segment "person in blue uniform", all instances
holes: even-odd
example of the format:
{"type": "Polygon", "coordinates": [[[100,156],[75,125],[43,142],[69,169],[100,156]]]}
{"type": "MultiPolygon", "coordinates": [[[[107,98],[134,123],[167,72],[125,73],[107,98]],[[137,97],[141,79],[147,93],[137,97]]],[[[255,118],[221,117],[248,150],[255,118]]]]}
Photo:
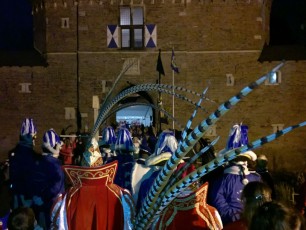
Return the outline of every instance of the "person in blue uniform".
{"type": "MultiPolygon", "coordinates": [[[[241,200],[241,196],[243,189],[248,182],[255,181],[261,181],[261,176],[254,171],[249,171],[248,166],[248,162],[255,162],[257,158],[256,154],[252,151],[246,151],[238,156],[233,160],[224,165],[224,171],[215,181],[211,181],[208,194],[208,203],[216,208],[220,214],[224,226],[225,224],[236,221],[240,219],[240,215],[243,209],[243,203],[241,200]]],[[[228,151],[242,146],[248,144],[247,130],[247,126],[238,125],[234,125],[230,132],[230,133],[226,149],[220,151],[218,155],[220,156],[228,151]]]]}
{"type": "Polygon", "coordinates": [[[31,180],[27,182],[29,183],[32,189],[32,201],[33,203],[32,208],[34,212],[39,225],[45,229],[50,229],[51,219],[50,213],[53,205],[57,197],[65,192],[65,185],[64,172],[63,172],[60,160],[58,158],[60,150],[62,144],[59,137],[53,129],[49,129],[51,130],[46,131],[43,137],[42,150],[42,154],[40,155],[37,154],[31,172],[31,180]]]}
{"type": "Polygon", "coordinates": [[[34,157],[36,154],[34,150],[35,142],[37,131],[36,127],[32,118],[25,118],[22,123],[20,133],[19,141],[13,150],[10,151],[9,156],[9,175],[12,193],[13,197],[12,208],[13,209],[24,206],[31,207],[31,188],[27,182],[33,165],[34,157]]]}

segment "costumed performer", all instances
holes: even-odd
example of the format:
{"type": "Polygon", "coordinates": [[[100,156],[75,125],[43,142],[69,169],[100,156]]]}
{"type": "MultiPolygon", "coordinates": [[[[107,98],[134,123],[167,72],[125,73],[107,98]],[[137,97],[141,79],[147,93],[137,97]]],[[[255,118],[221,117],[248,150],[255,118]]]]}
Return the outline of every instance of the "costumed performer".
{"type": "MultiPolygon", "coordinates": [[[[261,181],[260,175],[255,172],[249,171],[248,166],[248,161],[255,161],[257,157],[253,151],[248,151],[241,154],[233,160],[224,166],[224,171],[222,175],[218,177],[215,181],[210,184],[208,196],[208,203],[218,209],[222,219],[223,225],[240,219],[240,215],[243,208],[243,204],[241,200],[241,194],[245,185],[249,182],[254,181],[261,181]]],[[[247,131],[248,127],[240,125],[234,125],[231,129],[226,149],[219,152],[219,156],[223,154],[232,149],[240,147],[243,145],[247,145],[248,141],[247,131]]]]}
{"type": "Polygon", "coordinates": [[[104,163],[111,162],[111,160],[114,155],[114,151],[116,140],[116,135],[114,130],[112,126],[107,126],[107,127],[103,129],[101,134],[101,138],[98,143],[99,143],[100,152],[101,152],[103,160],[104,163]]]}
{"type": "Polygon", "coordinates": [[[34,155],[36,154],[34,150],[35,142],[37,131],[36,127],[32,118],[25,118],[22,123],[20,132],[19,141],[15,148],[10,152],[9,157],[9,175],[13,197],[13,202],[12,209],[24,206],[31,207],[32,202],[31,201],[32,196],[31,193],[31,188],[27,182],[31,171],[34,160],[34,155]]]}
{"type": "MultiPolygon", "coordinates": [[[[64,196],[59,197],[52,210],[52,221],[53,219],[52,229],[58,229],[65,230],[69,229],[76,230],[84,230],[101,229],[105,230],[122,229],[133,229],[134,217],[135,217],[134,210],[135,208],[129,191],[120,187],[114,183],[114,180],[118,165],[117,161],[111,162],[111,163],[96,167],[85,167],[64,165],[63,168],[68,179],[72,185],[67,191],[64,196]]],[[[94,154],[93,150],[97,140],[93,139],[87,149],[84,155],[94,154]]],[[[87,165],[93,166],[95,162],[87,162],[87,165]]],[[[86,160],[95,160],[95,158],[87,157],[86,160]]]]}
{"type": "Polygon", "coordinates": [[[150,171],[149,177],[144,177],[137,183],[140,183],[140,186],[138,194],[136,209],[139,210],[146,196],[154,182],[155,179],[158,175],[162,168],[166,162],[166,161],[170,159],[172,155],[176,150],[178,145],[178,143],[174,135],[174,132],[170,130],[165,130],[161,132],[159,136],[156,144],[154,153],[149,156],[146,160],[145,163],[147,167],[151,168],[150,171]]]}
{"type": "Polygon", "coordinates": [[[32,166],[30,180],[27,181],[31,187],[32,195],[32,201],[33,203],[32,208],[35,214],[38,224],[45,229],[50,229],[51,219],[51,208],[56,198],[65,192],[65,182],[64,173],[61,167],[61,163],[59,159],[58,160],[60,150],[62,143],[59,136],[53,129],[49,129],[49,130],[45,132],[43,136],[42,147],[42,155],[36,154],[35,162],[32,166]]]}
{"type": "Polygon", "coordinates": [[[115,156],[114,156],[107,162],[111,162],[115,160],[118,161],[118,167],[114,183],[120,186],[120,187],[128,189],[131,193],[131,172],[134,165],[134,159],[133,154],[135,150],[130,131],[127,128],[121,127],[118,131],[117,137],[115,145],[115,156]]]}

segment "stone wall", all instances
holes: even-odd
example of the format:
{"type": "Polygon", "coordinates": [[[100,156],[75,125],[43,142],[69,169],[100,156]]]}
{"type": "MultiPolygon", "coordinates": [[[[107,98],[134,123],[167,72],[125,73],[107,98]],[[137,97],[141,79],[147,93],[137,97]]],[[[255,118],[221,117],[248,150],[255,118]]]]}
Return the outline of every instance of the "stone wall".
{"type": "MultiPolygon", "coordinates": [[[[161,55],[165,72],[161,79],[161,83],[172,85],[173,75],[170,66],[172,47],[175,51],[176,61],[181,73],[174,75],[174,84],[200,93],[208,86],[207,97],[193,122],[192,128],[202,121],[222,103],[238,93],[241,89],[268,72],[280,62],[258,62],[258,58],[265,42],[269,40],[269,7],[267,1],[228,0],[170,1],[101,1],[80,1],[78,6],[71,1],[47,1],[43,7],[33,11],[35,20],[40,22],[45,20],[47,24],[40,23],[35,37],[38,49],[47,56],[48,67],[0,67],[0,74],[0,114],[1,126],[0,142],[2,149],[0,159],[5,159],[7,151],[17,144],[21,121],[26,117],[33,117],[38,129],[37,151],[40,151],[40,145],[43,133],[50,128],[54,128],[58,134],[68,125],[72,125],[71,131],[76,131],[76,118],[72,115],[65,118],[65,110],[77,108],[77,83],[79,79],[79,104],[82,117],[82,129],[92,128],[94,123],[92,103],[92,98],[97,95],[102,103],[128,59],[135,58],[139,66],[132,75],[124,74],[114,90],[115,95],[131,84],[155,83],[158,78],[156,67],[158,49],[162,50],[161,55]],[[142,4],[145,8],[145,24],[157,24],[157,47],[131,51],[107,48],[107,25],[118,24],[120,4],[142,4]],[[232,76],[235,82],[231,87],[227,85],[227,76],[232,76]],[[69,26],[62,29],[62,20],[69,18],[69,26]],[[22,91],[22,85],[27,90],[22,91]],[[77,34],[77,23],[79,30],[77,34]]],[[[241,122],[249,126],[249,139],[252,141],[272,133],[274,125],[281,124],[285,127],[296,124],[305,120],[306,110],[304,106],[306,78],[306,68],[305,61],[287,61],[281,72],[281,83],[277,85],[262,85],[233,108],[216,123],[216,131],[209,138],[221,137],[215,148],[221,150],[225,145],[229,130],[234,123],[241,122]]],[[[306,167],[305,150],[306,128],[300,128],[254,151],[266,154],[270,161],[270,169],[275,170],[283,169],[297,171],[306,167]]],[[[176,97],[175,102],[175,117],[184,126],[193,112],[194,105],[176,97]]],[[[164,109],[172,113],[172,95],[162,94],[164,109]]],[[[197,102],[199,98],[194,95],[182,93],[193,102],[197,102]]],[[[150,92],[152,99],[157,102],[157,92],[150,92]]],[[[171,120],[169,126],[163,125],[163,128],[173,127],[171,120]]],[[[36,6],[42,6],[37,1],[36,6]]]]}

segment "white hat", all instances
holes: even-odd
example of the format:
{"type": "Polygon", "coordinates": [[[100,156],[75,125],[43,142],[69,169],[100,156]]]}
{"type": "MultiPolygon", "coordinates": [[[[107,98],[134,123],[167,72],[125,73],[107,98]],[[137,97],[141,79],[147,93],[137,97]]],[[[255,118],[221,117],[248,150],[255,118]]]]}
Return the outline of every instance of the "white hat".
{"type": "MultiPolygon", "coordinates": [[[[247,151],[238,155],[237,156],[237,157],[242,156],[248,158],[249,160],[256,161],[257,157],[257,156],[253,151],[249,150],[250,151],[247,151]]],[[[217,157],[220,157],[226,154],[226,153],[230,151],[231,150],[226,151],[226,149],[222,149],[222,150],[218,152],[217,157]]],[[[233,161],[235,161],[234,159],[233,161]]]]}
{"type": "Polygon", "coordinates": [[[253,151],[249,150],[250,151],[247,151],[238,155],[239,156],[244,156],[253,161],[256,161],[257,157],[257,156],[253,151]]]}

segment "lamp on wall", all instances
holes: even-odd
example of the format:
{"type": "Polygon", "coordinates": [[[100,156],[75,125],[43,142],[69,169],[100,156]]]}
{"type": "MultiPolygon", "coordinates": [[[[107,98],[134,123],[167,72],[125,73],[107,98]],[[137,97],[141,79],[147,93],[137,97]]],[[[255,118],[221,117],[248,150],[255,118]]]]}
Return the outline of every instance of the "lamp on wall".
{"type": "Polygon", "coordinates": [[[277,77],[277,72],[271,72],[269,75],[269,83],[271,84],[275,84],[277,81],[278,75],[277,77]]]}
{"type": "Polygon", "coordinates": [[[268,78],[266,82],[266,85],[277,85],[281,83],[281,71],[272,71],[271,73],[270,71],[268,78]]]}

